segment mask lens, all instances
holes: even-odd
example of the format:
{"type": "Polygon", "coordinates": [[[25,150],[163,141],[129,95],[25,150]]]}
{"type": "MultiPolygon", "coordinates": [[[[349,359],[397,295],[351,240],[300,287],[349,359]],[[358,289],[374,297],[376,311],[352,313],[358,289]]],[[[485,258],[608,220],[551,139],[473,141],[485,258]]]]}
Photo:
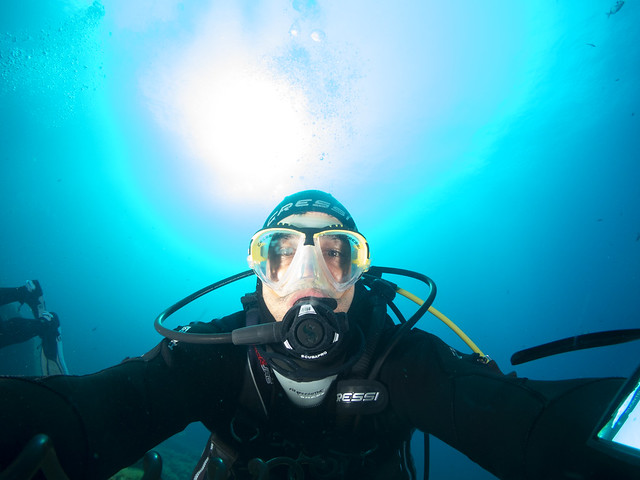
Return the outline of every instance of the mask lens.
{"type": "Polygon", "coordinates": [[[340,290],[354,283],[369,267],[368,250],[365,238],[354,232],[347,232],[339,230],[332,230],[319,233],[315,235],[315,243],[328,274],[335,284],[336,288],[340,290]]]}
{"type": "Polygon", "coordinates": [[[275,286],[282,281],[292,262],[298,249],[304,243],[304,234],[295,230],[281,229],[269,229],[257,233],[251,240],[250,248],[249,263],[260,279],[270,285],[275,286]]]}
{"type": "Polygon", "coordinates": [[[302,239],[300,234],[292,232],[285,232],[283,233],[277,233],[272,236],[268,249],[267,263],[267,267],[269,278],[272,282],[276,283],[282,280],[291,265],[291,264],[302,239]]]}

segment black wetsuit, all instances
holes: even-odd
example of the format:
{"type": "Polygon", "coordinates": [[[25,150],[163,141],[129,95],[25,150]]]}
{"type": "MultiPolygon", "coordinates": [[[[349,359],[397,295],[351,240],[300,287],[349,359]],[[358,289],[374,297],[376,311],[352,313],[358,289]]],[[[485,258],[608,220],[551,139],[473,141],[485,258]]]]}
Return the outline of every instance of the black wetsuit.
{"type": "MultiPolygon", "coordinates": [[[[316,468],[336,467],[347,473],[335,474],[333,478],[407,478],[407,469],[401,464],[403,443],[416,428],[437,436],[500,478],[514,479],[593,478],[640,479],[640,471],[587,447],[584,442],[623,379],[585,379],[561,381],[535,381],[504,375],[489,366],[477,362],[474,356],[460,354],[434,336],[416,329],[404,337],[384,362],[378,378],[389,391],[389,404],[382,413],[362,417],[356,430],[349,419],[335,418],[335,396],[329,394],[322,406],[303,410],[292,405],[276,384],[268,404],[270,419],[260,426],[261,434],[242,446],[241,458],[254,456],[267,460],[276,457],[296,458],[301,451],[306,458],[319,458],[316,468]]],[[[247,369],[247,348],[230,345],[193,345],[164,341],[148,354],[92,375],[50,377],[37,380],[0,379],[0,471],[16,457],[29,438],[40,431],[51,437],[64,469],[71,478],[103,479],[139,459],[146,451],[185,428],[191,422],[200,421],[228,441],[232,419],[241,420],[234,426],[237,437],[254,438],[241,400],[247,369]]],[[[366,332],[371,305],[368,292],[360,286],[349,314],[351,321],[358,321],[366,332]]],[[[245,313],[241,312],[215,322],[193,326],[200,331],[227,331],[244,323],[245,313]]]]}
{"type": "Polygon", "coordinates": [[[15,344],[24,342],[32,338],[39,336],[44,337],[49,331],[47,322],[39,320],[18,317],[5,320],[0,319],[0,348],[15,344]]]}
{"type": "MultiPolygon", "coordinates": [[[[49,330],[47,322],[36,319],[32,319],[17,317],[13,318],[5,319],[0,318],[0,348],[15,344],[24,342],[37,336],[45,336],[49,330]]],[[[22,303],[26,300],[23,291],[24,287],[17,288],[0,288],[0,305],[5,305],[11,303],[18,302],[22,303]]]]}

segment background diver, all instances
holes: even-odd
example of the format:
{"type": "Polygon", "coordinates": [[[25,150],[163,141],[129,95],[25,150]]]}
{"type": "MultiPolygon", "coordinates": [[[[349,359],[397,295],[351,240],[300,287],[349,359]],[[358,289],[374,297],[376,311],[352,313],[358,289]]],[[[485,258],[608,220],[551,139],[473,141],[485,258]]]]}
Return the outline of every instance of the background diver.
{"type": "Polygon", "coordinates": [[[0,288],[0,306],[17,303],[21,306],[24,304],[28,305],[34,318],[26,318],[16,315],[3,316],[0,320],[0,348],[23,342],[35,337],[40,337],[41,341],[40,356],[40,371],[42,375],[68,374],[64,360],[59,329],[60,325],[59,317],[56,313],[47,311],[45,304],[42,288],[38,280],[28,280],[25,285],[18,287],[10,287],[0,288]]]}
{"type": "MultiPolygon", "coordinates": [[[[200,420],[212,433],[191,478],[275,478],[318,479],[335,478],[408,479],[417,477],[408,444],[415,429],[437,436],[498,477],[506,479],[640,479],[640,468],[589,448],[584,441],[625,379],[611,378],[536,381],[504,374],[485,355],[461,353],[425,331],[394,324],[387,312],[395,291],[370,268],[369,247],[346,208],[329,194],[311,189],[287,197],[275,208],[250,242],[249,265],[258,278],[256,291],[242,298],[242,310],[220,319],[181,327],[148,353],[92,375],[50,377],[39,379],[0,378],[0,471],[8,467],[34,435],[44,432],[52,441],[62,468],[71,479],[104,479],[142,457],[145,451],[200,420]]],[[[188,299],[165,312],[165,317],[193,299],[188,299]]],[[[434,298],[435,286],[432,290],[422,309],[434,298]]],[[[162,333],[162,314],[155,324],[162,333]]]]}

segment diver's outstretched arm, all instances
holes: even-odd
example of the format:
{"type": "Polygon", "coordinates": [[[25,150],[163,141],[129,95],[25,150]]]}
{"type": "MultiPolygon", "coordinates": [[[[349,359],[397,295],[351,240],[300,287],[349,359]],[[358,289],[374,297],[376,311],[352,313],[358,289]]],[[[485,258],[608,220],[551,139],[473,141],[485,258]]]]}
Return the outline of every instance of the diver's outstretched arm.
{"type": "Polygon", "coordinates": [[[189,423],[206,420],[213,423],[220,410],[234,408],[241,384],[246,349],[232,346],[174,346],[166,340],[142,357],[137,357],[94,374],[81,376],[55,376],[38,378],[0,377],[0,472],[7,468],[35,435],[42,433],[51,439],[61,465],[69,478],[95,480],[106,479],[140,459],[146,452],[185,428],[189,423]]]}
{"type": "MultiPolygon", "coordinates": [[[[162,414],[162,406],[155,407],[145,382],[146,372],[150,367],[146,362],[131,361],[87,376],[59,376],[38,378],[0,377],[0,472],[6,469],[18,456],[31,438],[38,434],[45,434],[50,438],[61,465],[68,477],[74,479],[106,479],[123,468],[134,463],[154,446],[185,428],[189,421],[177,412],[164,411],[165,418],[156,420],[153,413],[162,414]]],[[[172,393],[166,389],[167,401],[172,393]]],[[[169,375],[166,381],[172,384],[169,375]]],[[[163,369],[159,363],[156,368],[163,369]]]]}
{"type": "Polygon", "coordinates": [[[390,403],[402,421],[439,438],[464,454],[499,478],[546,479],[610,479],[625,480],[640,479],[640,468],[614,458],[589,446],[587,442],[598,421],[625,380],[621,378],[587,378],[556,381],[537,381],[501,374],[452,349],[438,338],[424,332],[414,331],[391,355],[381,371],[381,379],[390,389],[390,403]],[[403,375],[397,375],[398,365],[402,366],[403,375]]]}

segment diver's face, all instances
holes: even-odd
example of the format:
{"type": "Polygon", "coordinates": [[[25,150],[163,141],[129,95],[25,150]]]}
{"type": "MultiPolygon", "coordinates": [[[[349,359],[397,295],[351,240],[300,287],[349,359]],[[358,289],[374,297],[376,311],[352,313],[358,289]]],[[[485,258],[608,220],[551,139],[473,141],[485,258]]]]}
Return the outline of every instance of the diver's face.
{"type": "MultiPolygon", "coordinates": [[[[262,293],[265,304],[276,321],[282,321],[286,313],[295,303],[299,299],[305,297],[327,297],[329,296],[337,301],[337,308],[333,311],[338,312],[347,312],[352,302],[354,294],[355,287],[352,286],[342,292],[337,292],[333,288],[331,292],[323,292],[314,288],[298,290],[281,297],[272,289],[263,283],[262,288],[262,293]]],[[[335,217],[321,212],[309,212],[302,215],[292,215],[280,221],[296,227],[307,228],[321,228],[341,223],[335,217]]]]}

